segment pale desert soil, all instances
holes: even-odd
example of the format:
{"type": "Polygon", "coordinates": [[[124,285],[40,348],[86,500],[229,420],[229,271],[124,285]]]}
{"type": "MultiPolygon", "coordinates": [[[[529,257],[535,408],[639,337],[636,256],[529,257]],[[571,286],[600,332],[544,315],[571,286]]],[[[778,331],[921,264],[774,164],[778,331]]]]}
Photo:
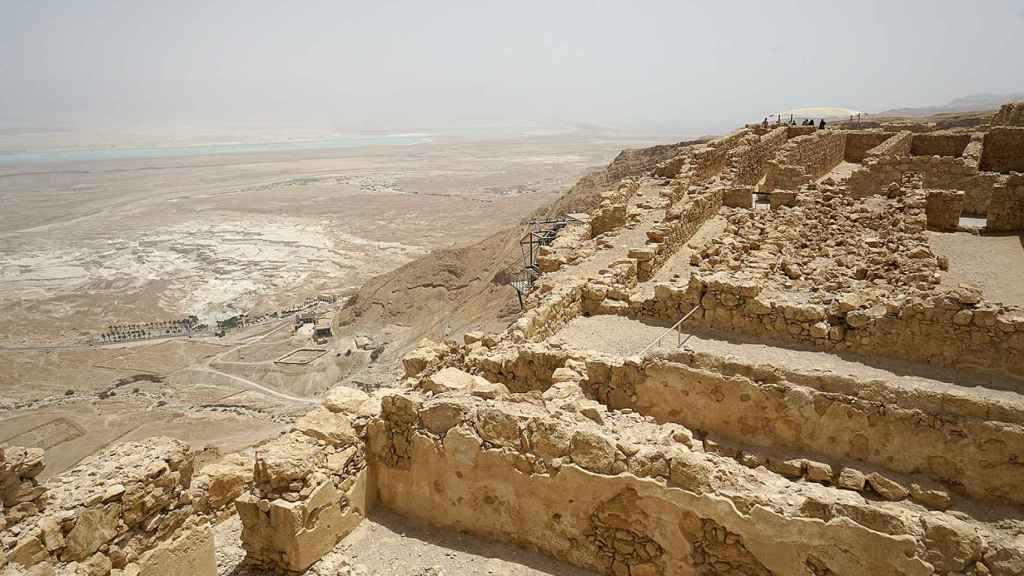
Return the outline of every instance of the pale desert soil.
{"type": "MultiPolygon", "coordinates": [[[[489,541],[464,534],[418,525],[385,510],[375,512],[320,561],[307,571],[308,576],[565,576],[591,576],[591,573],[541,555],[504,543],[489,541]]],[[[240,565],[244,555],[240,540],[240,524],[236,515],[218,526],[215,532],[219,576],[269,576],[269,573],[253,570],[240,565]]]]}
{"type": "Polygon", "coordinates": [[[962,283],[971,283],[981,288],[987,300],[1018,306],[1024,306],[1024,237],[1015,235],[999,236],[984,236],[963,232],[948,233],[928,232],[930,243],[935,254],[948,256],[950,260],[949,270],[943,276],[943,286],[955,287],[962,283]]]}

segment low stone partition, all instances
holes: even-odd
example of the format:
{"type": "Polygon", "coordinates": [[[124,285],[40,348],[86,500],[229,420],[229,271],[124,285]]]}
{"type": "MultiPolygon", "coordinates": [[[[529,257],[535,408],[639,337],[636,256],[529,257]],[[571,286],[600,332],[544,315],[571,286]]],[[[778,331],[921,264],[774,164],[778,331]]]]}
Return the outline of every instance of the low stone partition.
{"type": "Polygon", "coordinates": [[[616,190],[603,193],[601,196],[602,200],[600,206],[594,213],[590,221],[591,238],[620,228],[625,225],[627,216],[627,205],[630,199],[639,189],[639,182],[633,179],[626,179],[620,183],[616,190]]]}
{"type": "Polygon", "coordinates": [[[742,128],[723,137],[709,142],[705,146],[694,149],[690,162],[685,165],[687,169],[684,173],[680,171],[679,176],[686,179],[692,183],[697,184],[705,182],[717,175],[727,166],[732,151],[745,142],[748,136],[756,136],[750,129],[742,128]]]}
{"type": "Polygon", "coordinates": [[[1014,174],[993,188],[987,213],[986,231],[1004,233],[1024,230],[1024,174],[1014,174]]]}
{"type": "Polygon", "coordinates": [[[1001,126],[990,129],[984,137],[982,154],[979,169],[983,171],[990,171],[1002,173],[1019,172],[1024,172],[1024,127],[1012,126],[1001,126]]]}
{"type": "Polygon", "coordinates": [[[807,183],[826,174],[843,161],[845,152],[845,132],[830,130],[819,130],[809,135],[792,138],[778,150],[775,158],[768,162],[767,172],[764,189],[769,190],[779,189],[794,190],[807,183]]]}
{"type": "Polygon", "coordinates": [[[820,371],[801,372],[784,366],[751,365],[740,358],[731,359],[688,351],[651,356],[640,364],[631,359],[596,357],[586,359],[589,393],[612,409],[630,409],[663,422],[674,422],[750,449],[764,448],[776,456],[796,453],[829,463],[835,468],[855,466],[860,472],[879,473],[895,484],[903,485],[902,498],[914,497],[905,487],[942,484],[943,495],[925,494],[922,505],[949,507],[949,491],[971,498],[1019,505],[1024,503],[1024,477],[1018,473],[1015,455],[1024,450],[1024,404],[1003,404],[952,390],[908,389],[882,380],[864,381],[820,371]]]}
{"type": "Polygon", "coordinates": [[[860,170],[853,171],[846,185],[849,194],[857,198],[886,193],[889,185],[900,182],[905,174],[914,172],[922,175],[924,187],[931,189],[956,190],[965,192],[963,212],[969,214],[986,214],[993,188],[1006,177],[993,173],[980,173],[977,168],[977,163],[968,158],[957,158],[933,156],[911,156],[897,157],[887,156],[866,161],[860,170]]]}
{"type": "MultiPolygon", "coordinates": [[[[716,215],[723,204],[724,189],[714,188],[701,194],[688,196],[666,212],[665,220],[647,232],[648,240],[644,248],[634,249],[629,252],[629,257],[637,261],[637,279],[642,282],[649,280],[664,263],[694,236],[703,224],[716,215]]],[[[752,188],[750,192],[752,198],[752,188]]]]}
{"type": "Polygon", "coordinates": [[[212,534],[206,521],[195,514],[189,490],[193,472],[194,454],[188,445],[177,440],[157,437],[140,442],[128,442],[101,452],[46,484],[46,506],[39,514],[22,520],[20,524],[7,527],[5,561],[16,571],[32,569],[38,574],[84,574],[104,576],[114,571],[145,576],[162,576],[168,574],[216,576],[212,534]]]}
{"type": "Polygon", "coordinates": [[[530,402],[513,402],[455,395],[426,396],[415,392],[396,393],[383,398],[381,414],[367,425],[368,456],[380,503],[408,518],[538,550],[590,570],[617,576],[821,574],[922,576],[948,571],[1011,576],[1016,558],[1012,535],[971,519],[902,502],[873,504],[857,492],[872,486],[890,494],[884,477],[871,475],[862,484],[843,482],[847,489],[838,489],[841,473],[824,474],[801,461],[796,478],[743,464],[694,437],[692,431],[675,424],[657,424],[640,415],[608,411],[583,397],[579,386],[570,377],[530,402]]]}
{"type": "Polygon", "coordinates": [[[775,157],[776,152],[788,139],[787,127],[778,127],[760,136],[752,134],[747,136],[745,141],[730,152],[728,162],[728,168],[733,175],[731,182],[735,185],[755,185],[765,176],[767,169],[767,162],[775,157]]]}
{"type": "Polygon", "coordinates": [[[754,186],[749,186],[734,185],[724,189],[722,194],[722,204],[727,207],[752,209],[754,201],[754,186]]]}
{"type": "Polygon", "coordinates": [[[547,283],[543,279],[536,284],[527,301],[527,310],[510,328],[513,338],[519,341],[535,341],[543,339],[556,332],[567,323],[583,313],[582,291],[586,281],[574,278],[557,284],[547,283]]]}
{"type": "Polygon", "coordinates": [[[926,215],[928,227],[935,230],[946,231],[954,231],[958,229],[964,201],[964,193],[959,191],[949,191],[931,190],[926,192],[926,215]]]}
{"type": "Polygon", "coordinates": [[[909,154],[916,156],[933,156],[956,157],[962,156],[972,136],[969,132],[933,132],[913,134],[909,154]]]}
{"type": "Polygon", "coordinates": [[[864,161],[886,157],[910,156],[914,134],[908,131],[902,131],[893,135],[875,147],[867,151],[864,157],[864,161]]]}
{"type": "Polygon", "coordinates": [[[893,133],[875,129],[871,130],[850,130],[844,131],[845,135],[844,160],[848,162],[859,163],[863,162],[868,151],[883,143],[895,134],[893,133]]]}
{"type": "Polygon", "coordinates": [[[376,411],[361,412],[372,402],[368,395],[353,389],[336,389],[336,393],[347,392],[347,398],[332,397],[328,402],[299,419],[291,432],[257,449],[253,471],[253,487],[234,502],[243,526],[241,537],[246,554],[245,563],[259,568],[286,573],[302,573],[329,551],[363,520],[371,503],[372,493],[367,487],[364,444],[361,437],[367,420],[376,411]]]}
{"type": "MultiPolygon", "coordinates": [[[[852,352],[870,357],[888,357],[985,373],[1007,374],[1017,378],[1024,377],[1024,310],[983,302],[978,291],[965,287],[953,292],[941,292],[930,299],[912,298],[869,306],[856,294],[840,295],[827,304],[791,302],[766,289],[755,279],[736,274],[716,273],[710,275],[692,274],[688,285],[658,284],[653,297],[637,304],[631,312],[635,317],[660,322],[675,322],[699,303],[703,308],[688,321],[697,327],[734,332],[775,341],[797,343],[835,352],[852,352]]],[[[1018,385],[1014,391],[1024,392],[1018,385]]]]}

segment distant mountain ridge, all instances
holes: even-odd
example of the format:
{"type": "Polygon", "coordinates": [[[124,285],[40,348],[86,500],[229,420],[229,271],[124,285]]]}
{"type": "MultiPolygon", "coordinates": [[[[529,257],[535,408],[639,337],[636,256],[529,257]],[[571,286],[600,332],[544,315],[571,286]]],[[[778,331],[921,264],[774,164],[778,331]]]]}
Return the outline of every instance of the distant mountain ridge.
{"type": "Polygon", "coordinates": [[[982,93],[956,98],[944,105],[920,107],[913,107],[890,109],[874,114],[874,116],[899,116],[922,117],[948,113],[959,113],[994,110],[1007,103],[1018,101],[1024,101],[1024,92],[1001,94],[982,93]]]}

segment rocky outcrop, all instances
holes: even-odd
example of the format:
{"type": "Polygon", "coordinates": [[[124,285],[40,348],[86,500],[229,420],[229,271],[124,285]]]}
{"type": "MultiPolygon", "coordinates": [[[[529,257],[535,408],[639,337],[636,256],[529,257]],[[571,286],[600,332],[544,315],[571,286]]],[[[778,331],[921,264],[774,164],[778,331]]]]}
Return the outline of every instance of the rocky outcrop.
{"type": "Polygon", "coordinates": [[[140,442],[125,443],[102,452],[46,484],[48,505],[40,514],[9,527],[5,541],[8,562],[13,569],[32,570],[42,573],[106,575],[112,573],[152,575],[165,574],[176,566],[187,567],[193,575],[214,576],[216,572],[211,534],[207,524],[195,515],[190,490],[195,456],[189,446],[177,440],[157,437],[140,442]],[[175,562],[158,560],[173,557],[175,562]]]}

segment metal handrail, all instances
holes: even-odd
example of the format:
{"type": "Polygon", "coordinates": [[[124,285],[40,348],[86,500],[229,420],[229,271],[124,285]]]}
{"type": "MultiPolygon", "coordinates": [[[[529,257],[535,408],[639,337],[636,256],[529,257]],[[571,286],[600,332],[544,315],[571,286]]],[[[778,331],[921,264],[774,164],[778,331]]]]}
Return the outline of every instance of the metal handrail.
{"type": "Polygon", "coordinates": [[[675,331],[678,333],[677,348],[682,346],[684,342],[682,339],[682,333],[678,328],[699,309],[703,306],[699,303],[671,327],[669,328],[642,350],[639,355],[642,356],[647,353],[650,349],[656,345],[660,347],[662,339],[670,333],[670,332],[675,331]]]}

